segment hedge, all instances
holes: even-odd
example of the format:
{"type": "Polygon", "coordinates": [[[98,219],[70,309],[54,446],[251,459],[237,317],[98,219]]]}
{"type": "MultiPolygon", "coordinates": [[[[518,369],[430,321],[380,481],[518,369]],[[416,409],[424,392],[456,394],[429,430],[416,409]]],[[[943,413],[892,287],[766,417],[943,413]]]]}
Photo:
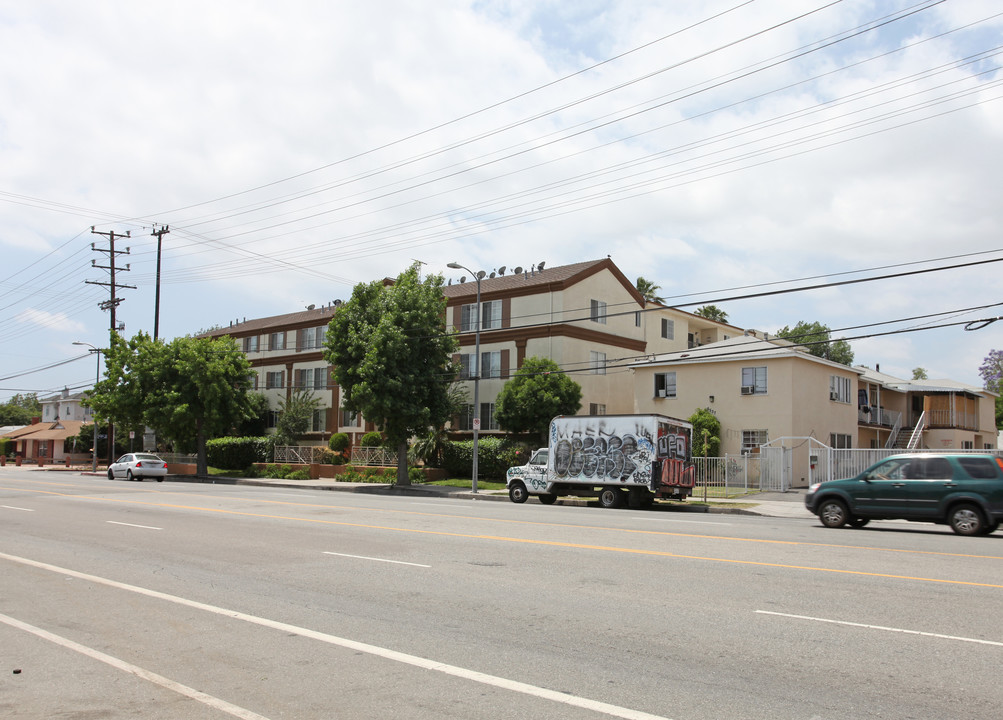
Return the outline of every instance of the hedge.
{"type": "MultiPolygon", "coordinates": [[[[478,438],[478,477],[485,479],[503,481],[508,468],[521,463],[517,454],[523,447],[509,440],[489,436],[478,438]]],[[[467,441],[452,441],[446,444],[443,454],[443,467],[453,477],[463,477],[472,475],[473,453],[473,440],[467,441]]]]}
{"type": "Polygon", "coordinates": [[[223,469],[243,469],[249,467],[255,463],[270,461],[273,451],[273,439],[269,437],[225,437],[208,440],[206,444],[208,464],[213,467],[223,469]]]}

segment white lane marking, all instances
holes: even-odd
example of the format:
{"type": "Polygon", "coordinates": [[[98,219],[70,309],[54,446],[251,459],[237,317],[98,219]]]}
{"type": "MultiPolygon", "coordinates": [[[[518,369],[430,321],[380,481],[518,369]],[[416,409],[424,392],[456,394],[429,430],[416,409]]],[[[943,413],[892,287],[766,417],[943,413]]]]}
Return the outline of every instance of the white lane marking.
{"type": "Polygon", "coordinates": [[[238,718],[242,720],[268,720],[267,718],[251,711],[176,682],[170,679],[60,636],[0,613],[0,621],[15,628],[22,630],[128,673],[238,718]]]}
{"type": "Polygon", "coordinates": [[[323,554],[349,558],[366,560],[389,563],[407,565],[416,567],[431,568],[431,565],[426,565],[408,562],[379,558],[346,554],[324,551],[323,554]]]}
{"type": "Polygon", "coordinates": [[[627,720],[670,720],[665,717],[576,696],[416,656],[240,612],[219,607],[141,587],[128,584],[0,552],[0,559],[54,572],[215,614],[311,639],[389,660],[522,694],[592,711],[627,720]]]}
{"type": "Polygon", "coordinates": [[[761,610],[755,610],[756,613],[761,614],[833,624],[887,632],[891,632],[929,637],[933,638],[951,640],[1003,647],[1003,642],[957,636],[882,626],[801,615],[783,613],[761,610]]]}
{"type": "Polygon", "coordinates": [[[162,528],[135,524],[122,522],[112,521],[106,521],[107,523],[144,529],[158,530],[162,530],[162,528]]]}
{"type": "Polygon", "coordinates": [[[33,512],[36,510],[32,509],[24,508],[12,506],[2,505],[4,506],[0,506],[1,507],[7,509],[23,511],[28,512],[33,512]]]}

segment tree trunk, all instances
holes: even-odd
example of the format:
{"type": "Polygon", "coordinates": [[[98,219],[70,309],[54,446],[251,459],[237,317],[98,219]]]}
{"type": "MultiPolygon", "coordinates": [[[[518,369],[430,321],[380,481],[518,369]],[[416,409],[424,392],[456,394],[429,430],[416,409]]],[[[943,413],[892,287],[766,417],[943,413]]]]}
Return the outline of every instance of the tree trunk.
{"type": "Polygon", "coordinates": [[[408,446],[406,439],[398,445],[397,484],[403,486],[410,486],[411,484],[408,472],[407,454],[408,446]]]}

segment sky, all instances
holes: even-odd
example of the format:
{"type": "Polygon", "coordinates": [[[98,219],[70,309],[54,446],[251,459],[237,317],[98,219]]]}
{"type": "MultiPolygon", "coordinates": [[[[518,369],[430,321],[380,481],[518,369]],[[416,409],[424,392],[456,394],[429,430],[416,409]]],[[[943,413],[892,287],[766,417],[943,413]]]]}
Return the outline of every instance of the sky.
{"type": "Polygon", "coordinates": [[[355,284],[397,275],[417,261],[425,272],[459,280],[449,261],[477,270],[564,264],[610,257],[631,281],[641,276],[657,284],[666,303],[689,310],[715,303],[735,326],[772,332],[800,321],[821,322],[850,340],[856,362],[905,379],[919,366],[930,376],[981,385],[978,369],[989,350],[1003,348],[1003,323],[967,323],[1003,316],[1003,213],[999,177],[1003,154],[1003,10],[995,0],[623,0],[510,0],[211,2],[0,0],[0,403],[16,393],[86,389],[95,379],[95,358],[75,342],[106,347],[110,320],[107,310],[109,233],[115,233],[119,284],[116,318],[126,336],[154,331],[157,229],[163,227],[159,335],[168,339],[251,318],[288,313],[350,297],[355,284]],[[756,297],[750,295],[816,285],[829,287],[756,297]]]}

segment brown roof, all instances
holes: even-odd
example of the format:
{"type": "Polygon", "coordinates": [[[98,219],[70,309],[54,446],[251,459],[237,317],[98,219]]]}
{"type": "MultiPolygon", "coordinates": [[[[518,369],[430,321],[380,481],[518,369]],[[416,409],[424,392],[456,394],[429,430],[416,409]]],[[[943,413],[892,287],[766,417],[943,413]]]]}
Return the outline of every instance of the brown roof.
{"type": "Polygon", "coordinates": [[[24,440],[63,440],[78,435],[82,426],[91,423],[82,421],[73,421],[68,420],[49,423],[40,423],[27,427],[8,435],[11,439],[24,440]]]}
{"type": "MultiPolygon", "coordinates": [[[[493,278],[486,277],[480,281],[482,298],[490,299],[491,295],[522,295],[541,291],[546,288],[562,289],[604,270],[609,270],[643,307],[643,299],[634,286],[608,257],[540,270],[528,269],[518,274],[499,275],[493,278]]],[[[210,331],[204,336],[217,337],[228,335],[239,337],[259,334],[274,329],[306,328],[328,323],[340,305],[329,304],[314,309],[232,323],[227,327],[210,331]]],[[[445,285],[442,292],[448,301],[474,296],[476,292],[476,281],[445,285]]],[[[393,282],[389,279],[383,279],[385,284],[393,282]]]]}
{"type": "MultiPolygon", "coordinates": [[[[556,284],[560,290],[604,270],[609,270],[639,302],[643,307],[643,299],[634,286],[609,258],[587,261],[540,270],[528,269],[518,274],[511,274],[481,279],[481,298],[495,294],[510,295],[515,294],[520,295],[527,294],[556,284]]],[[[476,281],[471,280],[467,282],[448,285],[443,288],[444,295],[449,300],[476,295],[476,281]]]]}

